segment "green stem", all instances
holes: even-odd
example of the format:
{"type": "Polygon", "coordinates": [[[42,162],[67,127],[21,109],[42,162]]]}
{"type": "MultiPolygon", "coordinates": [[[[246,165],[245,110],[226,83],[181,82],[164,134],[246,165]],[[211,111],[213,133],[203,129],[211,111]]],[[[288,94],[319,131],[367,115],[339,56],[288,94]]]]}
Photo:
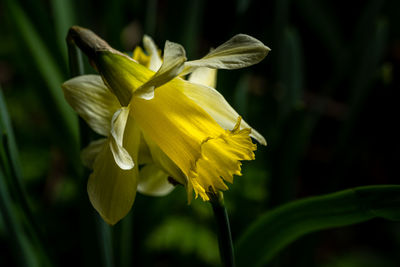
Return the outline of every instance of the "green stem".
{"type": "Polygon", "coordinates": [[[210,195],[210,202],[212,206],[217,226],[217,231],[219,246],[221,260],[222,266],[227,267],[231,267],[235,266],[234,250],[233,245],[228,214],[223,202],[223,197],[221,192],[219,195],[210,195]]]}
{"type": "Polygon", "coordinates": [[[100,216],[96,216],[97,218],[97,225],[99,237],[101,248],[102,262],[104,267],[112,267],[114,266],[113,245],[112,247],[113,241],[113,232],[111,226],[110,226],[106,223],[104,221],[100,216]]]}

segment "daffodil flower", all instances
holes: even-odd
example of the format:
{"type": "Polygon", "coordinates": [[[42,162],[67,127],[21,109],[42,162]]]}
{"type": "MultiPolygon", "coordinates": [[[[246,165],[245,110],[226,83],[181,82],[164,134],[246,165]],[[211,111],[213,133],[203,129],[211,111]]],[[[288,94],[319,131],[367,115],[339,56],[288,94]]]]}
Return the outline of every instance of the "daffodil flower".
{"type": "Polygon", "coordinates": [[[198,60],[187,61],[184,48],[178,44],[167,41],[164,48],[163,58],[150,37],[144,36],[143,43],[147,54],[140,48],[136,48],[132,57],[118,52],[89,30],[74,26],[69,33],[77,45],[85,52],[100,75],[85,75],[76,77],[65,82],[62,86],[67,101],[95,132],[105,137],[91,143],[82,153],[82,158],[85,165],[93,170],[88,181],[88,192],[91,203],[107,223],[113,225],[128,213],[135,199],[136,191],[150,195],[161,196],[170,193],[176,184],[185,185],[190,203],[194,193],[205,201],[210,200],[210,194],[215,194],[228,188],[225,182],[233,183],[233,175],[241,175],[241,160],[253,160],[256,147],[251,138],[266,146],[265,138],[249,126],[215,89],[216,77],[216,69],[233,69],[246,67],[259,62],[267,55],[270,49],[254,38],[240,33],[198,60]],[[188,80],[183,79],[188,74],[188,80]]]}

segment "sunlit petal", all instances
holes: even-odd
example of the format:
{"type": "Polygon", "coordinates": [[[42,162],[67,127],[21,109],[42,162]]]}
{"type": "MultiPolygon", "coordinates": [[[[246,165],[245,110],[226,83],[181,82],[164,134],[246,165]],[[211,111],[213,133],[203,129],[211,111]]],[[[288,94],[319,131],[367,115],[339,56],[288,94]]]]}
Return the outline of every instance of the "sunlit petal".
{"type": "Polygon", "coordinates": [[[221,128],[201,107],[184,95],[180,88],[190,83],[181,79],[175,79],[156,90],[154,99],[148,100],[133,97],[131,105],[131,113],[146,136],[152,139],[160,148],[181,170],[187,177],[187,183],[188,197],[190,202],[192,189],[204,200],[209,200],[208,193],[228,189],[223,180],[232,181],[232,175],[240,173],[240,160],[247,160],[255,158],[253,152],[256,148],[249,136],[251,129],[240,130],[240,120],[231,132],[221,128]],[[222,165],[214,164],[219,161],[222,165]],[[189,116],[182,114],[191,114],[189,116]]]}
{"type": "MultiPolygon", "coordinates": [[[[228,130],[232,130],[237,122],[239,115],[230,105],[225,99],[218,91],[211,87],[203,86],[196,84],[188,84],[182,88],[184,93],[187,96],[201,107],[223,128],[228,130]]],[[[257,140],[260,144],[265,145],[267,144],[265,139],[262,135],[252,128],[243,120],[242,120],[240,125],[241,129],[250,128],[251,132],[250,136],[257,140]]]]}

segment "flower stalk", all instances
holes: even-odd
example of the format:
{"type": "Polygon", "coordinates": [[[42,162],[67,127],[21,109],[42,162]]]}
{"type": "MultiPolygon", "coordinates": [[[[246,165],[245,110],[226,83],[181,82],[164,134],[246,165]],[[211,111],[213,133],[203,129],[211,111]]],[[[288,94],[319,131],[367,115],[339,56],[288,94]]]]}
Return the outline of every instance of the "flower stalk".
{"type": "Polygon", "coordinates": [[[235,266],[235,261],[233,244],[232,239],[229,219],[227,211],[224,205],[223,196],[222,191],[217,194],[209,194],[210,198],[210,202],[212,206],[216,222],[217,232],[219,247],[220,254],[222,266],[227,267],[231,267],[235,266]]]}

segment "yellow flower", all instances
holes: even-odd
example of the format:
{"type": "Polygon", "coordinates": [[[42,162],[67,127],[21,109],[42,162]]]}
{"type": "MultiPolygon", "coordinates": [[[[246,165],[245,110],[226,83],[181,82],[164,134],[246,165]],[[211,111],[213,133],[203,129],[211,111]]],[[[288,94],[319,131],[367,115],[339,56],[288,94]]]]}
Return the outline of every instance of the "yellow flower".
{"type": "Polygon", "coordinates": [[[187,61],[184,48],[178,44],[166,41],[163,58],[151,38],[145,35],[143,42],[147,54],[140,48],[136,48],[131,58],[115,50],[89,30],[74,26],[69,32],[76,43],[88,56],[100,75],[84,75],[66,81],[62,86],[67,101],[90,126],[93,130],[105,138],[93,142],[81,152],[85,165],[93,169],[88,182],[88,192],[91,203],[107,223],[114,224],[126,215],[134,202],[136,191],[146,194],[160,196],[169,193],[177,182],[187,188],[189,203],[194,193],[205,201],[209,200],[209,195],[228,188],[224,181],[233,183],[233,175],[241,175],[241,160],[253,160],[256,147],[251,141],[251,137],[266,146],[265,138],[248,125],[215,89],[216,69],[233,69],[245,67],[260,62],[270,50],[259,41],[249,36],[241,34],[235,36],[199,60],[187,61]],[[181,78],[190,73],[188,80],[181,78]]]}

